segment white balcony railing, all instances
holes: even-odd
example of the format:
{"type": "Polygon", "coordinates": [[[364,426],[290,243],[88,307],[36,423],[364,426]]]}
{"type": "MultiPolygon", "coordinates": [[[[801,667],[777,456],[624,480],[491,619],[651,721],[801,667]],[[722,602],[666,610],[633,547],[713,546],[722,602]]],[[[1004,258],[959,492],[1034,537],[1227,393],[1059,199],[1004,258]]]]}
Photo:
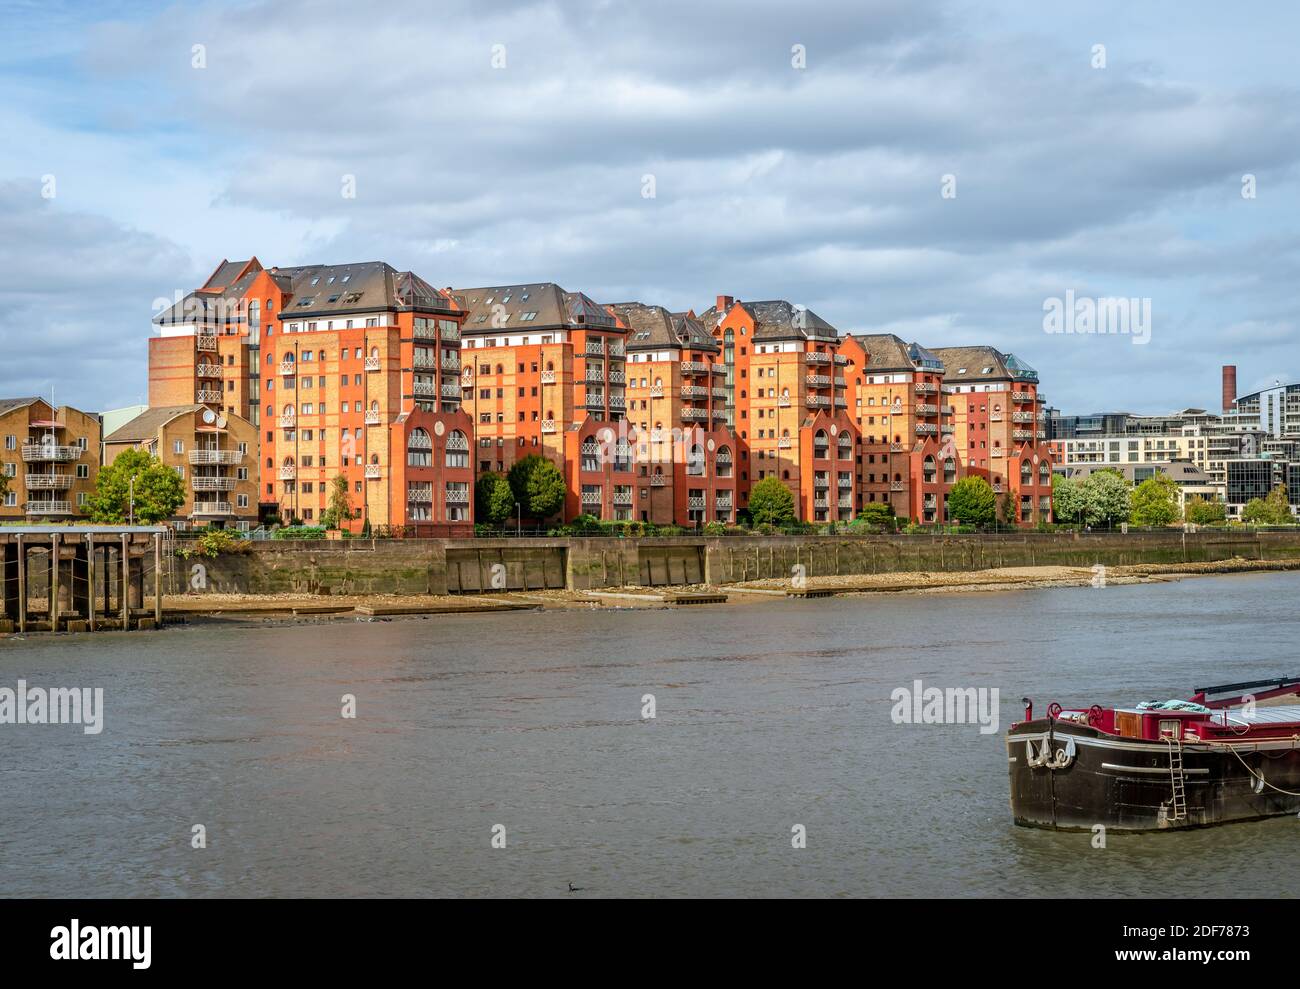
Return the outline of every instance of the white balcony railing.
{"type": "Polygon", "coordinates": [[[196,368],[196,376],[199,378],[214,379],[222,377],[222,370],[220,365],[204,363],[200,363],[196,368]]]}
{"type": "Polygon", "coordinates": [[[194,491],[219,491],[224,492],[234,490],[237,481],[233,478],[225,477],[192,476],[191,483],[194,491]]]}
{"type": "Polygon", "coordinates": [[[382,421],[382,413],[377,410],[367,410],[364,414],[364,423],[367,425],[379,425],[382,421]]]}
{"type": "Polygon", "coordinates": [[[938,389],[935,384],[924,382],[919,382],[914,385],[914,391],[918,394],[928,395],[937,393],[938,389]]]}
{"type": "Polygon", "coordinates": [[[294,428],[296,423],[296,415],[291,413],[284,413],[279,418],[279,423],[281,428],[290,429],[294,428]]]}
{"type": "Polygon", "coordinates": [[[23,444],[22,449],[22,458],[24,462],[69,462],[79,460],[83,451],[79,446],[70,446],[41,443],[36,444],[23,444]]]}
{"type": "Polygon", "coordinates": [[[71,514],[71,502],[64,500],[29,500],[25,506],[26,514],[39,517],[50,515],[62,515],[71,514]]]}
{"type": "Polygon", "coordinates": [[[917,434],[928,435],[934,435],[938,433],[938,426],[931,423],[916,423],[914,428],[917,434]]]}
{"type": "Polygon", "coordinates": [[[805,403],[808,407],[815,408],[829,408],[831,403],[829,398],[813,395],[807,395],[805,398],[805,403]]]}
{"type": "Polygon", "coordinates": [[[203,404],[220,403],[222,400],[222,393],[220,390],[208,389],[201,389],[196,392],[196,403],[203,404]]]}
{"type": "Polygon", "coordinates": [[[366,480],[376,480],[382,477],[381,465],[375,464],[367,464],[364,468],[364,476],[366,480]]]}
{"type": "Polygon", "coordinates": [[[830,387],[831,382],[831,378],[826,375],[811,374],[806,376],[805,381],[807,387],[817,389],[830,387]]]}
{"type": "Polygon", "coordinates": [[[681,361],[680,366],[681,374],[688,375],[703,374],[708,373],[709,366],[703,362],[687,361],[681,361]]]}
{"type": "Polygon", "coordinates": [[[446,488],[445,501],[448,504],[468,504],[469,500],[469,488],[464,486],[454,485],[446,488]]]}
{"type": "Polygon", "coordinates": [[[244,454],[237,450],[214,450],[196,449],[189,451],[188,458],[190,464],[195,466],[214,465],[233,466],[241,464],[244,458],[244,454]]]}
{"type": "Polygon", "coordinates": [[[581,500],[583,504],[601,504],[602,500],[602,492],[599,490],[592,491],[588,490],[581,491],[581,500]]]}
{"type": "Polygon", "coordinates": [[[280,362],[279,367],[279,376],[296,376],[296,361],[285,360],[280,362]]]}
{"type": "Polygon", "coordinates": [[[541,420],[541,432],[544,434],[552,434],[558,432],[555,420],[551,419],[541,420]]]}
{"type": "Polygon", "coordinates": [[[282,465],[279,469],[279,480],[294,480],[296,477],[296,466],[292,465],[282,465]]]}
{"type": "Polygon", "coordinates": [[[542,384],[554,384],[556,381],[556,372],[552,369],[550,370],[542,370],[540,378],[542,384]]]}
{"type": "Polygon", "coordinates": [[[217,350],[217,338],[215,334],[196,334],[196,347],[199,351],[214,352],[217,350]]]}
{"type": "Polygon", "coordinates": [[[462,390],[458,382],[454,381],[444,381],[441,386],[441,397],[459,399],[461,396],[462,390]]]}
{"type": "Polygon", "coordinates": [[[63,473],[38,474],[29,472],[25,476],[25,484],[28,490],[65,490],[71,487],[74,480],[74,475],[63,473]]]}
{"type": "Polygon", "coordinates": [[[217,502],[195,502],[192,515],[197,516],[226,516],[232,514],[231,505],[229,502],[215,501],[217,502]]]}
{"type": "Polygon", "coordinates": [[[650,476],[650,483],[651,487],[662,487],[666,486],[668,480],[667,475],[661,474],[654,474],[650,476]]]}
{"type": "Polygon", "coordinates": [[[381,358],[378,356],[368,356],[364,358],[364,370],[367,372],[378,372],[381,368],[381,358]]]}
{"type": "Polygon", "coordinates": [[[822,365],[828,365],[833,362],[831,355],[814,351],[810,351],[804,353],[804,359],[807,364],[822,365]]]}

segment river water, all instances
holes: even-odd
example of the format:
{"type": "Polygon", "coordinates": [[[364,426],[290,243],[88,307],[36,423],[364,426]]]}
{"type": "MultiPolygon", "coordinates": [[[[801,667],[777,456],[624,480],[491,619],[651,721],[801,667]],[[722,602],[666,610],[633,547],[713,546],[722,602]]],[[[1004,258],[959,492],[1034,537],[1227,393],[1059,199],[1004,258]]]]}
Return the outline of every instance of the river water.
{"type": "Polygon", "coordinates": [[[95,736],[69,725],[0,725],[0,894],[8,896],[788,896],[1287,896],[1300,889],[1299,822],[1289,818],[1182,833],[1110,837],[1096,849],[1091,836],[1020,829],[1010,824],[1004,735],[1024,696],[1076,706],[1187,696],[1193,686],[1299,672],[1298,573],[1196,579],[1157,585],[944,595],[882,595],[669,610],[573,611],[251,627],[223,625],[0,642],[0,685],[104,687],[104,730],[95,736]],[[1000,730],[984,735],[977,725],[896,725],[890,693],[919,679],[927,686],[1000,689],[1000,730]],[[356,718],[341,717],[344,694],[356,697],[356,718]],[[206,830],[206,848],[192,848],[194,825],[206,830]],[[642,718],[645,694],[653,694],[656,718],[642,718]],[[796,824],[806,831],[806,848],[791,847],[796,824]]]}

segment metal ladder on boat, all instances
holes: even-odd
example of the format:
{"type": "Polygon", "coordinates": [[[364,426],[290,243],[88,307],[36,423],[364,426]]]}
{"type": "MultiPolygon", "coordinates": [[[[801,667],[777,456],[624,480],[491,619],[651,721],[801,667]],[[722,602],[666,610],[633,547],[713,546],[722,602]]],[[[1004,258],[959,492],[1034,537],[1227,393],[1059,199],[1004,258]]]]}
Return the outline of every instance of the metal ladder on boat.
{"type": "Polygon", "coordinates": [[[1185,787],[1186,775],[1184,768],[1181,739],[1165,738],[1169,745],[1170,759],[1170,769],[1172,790],[1171,813],[1166,818],[1170,821],[1178,821],[1187,819],[1185,787]]]}

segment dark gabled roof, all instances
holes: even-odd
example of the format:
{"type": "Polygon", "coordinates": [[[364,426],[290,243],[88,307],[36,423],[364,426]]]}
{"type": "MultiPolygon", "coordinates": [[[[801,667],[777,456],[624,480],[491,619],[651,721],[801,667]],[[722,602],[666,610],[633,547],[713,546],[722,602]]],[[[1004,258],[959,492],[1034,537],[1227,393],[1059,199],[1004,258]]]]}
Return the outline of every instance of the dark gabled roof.
{"type": "Polygon", "coordinates": [[[449,296],[412,272],[398,270],[385,262],[374,261],[335,265],[319,265],[269,269],[270,274],[292,297],[286,301],[279,315],[280,321],[362,312],[412,310],[453,312],[456,308],[449,296]]]}
{"type": "Polygon", "coordinates": [[[225,259],[221,262],[203,285],[201,290],[214,292],[226,289],[248,268],[252,266],[249,274],[254,274],[262,269],[260,263],[254,257],[243,261],[230,261],[225,259]]]}
{"type": "Polygon", "coordinates": [[[1038,382],[1037,371],[1011,354],[1004,354],[991,346],[937,347],[933,353],[942,361],[945,371],[945,379],[954,382],[1007,379],[1038,382]]]}
{"type": "Polygon", "coordinates": [[[179,416],[206,408],[204,405],[193,404],[189,405],[150,408],[116,430],[104,439],[104,443],[134,443],[156,438],[161,427],[179,416]]]}
{"type": "Polygon", "coordinates": [[[943,371],[943,363],[934,353],[914,342],[910,344],[893,334],[865,334],[860,336],[851,334],[846,339],[851,338],[861,346],[868,356],[863,371],[909,371],[919,369],[943,371]]]}
{"type": "Polygon", "coordinates": [[[671,313],[663,307],[635,302],[612,304],[608,306],[629,328],[626,345],[628,350],[648,350],[664,348],[682,348],[715,352],[720,349],[716,341],[701,322],[687,313],[671,313]]]}
{"type": "MultiPolygon", "coordinates": [[[[839,331],[812,311],[784,300],[770,300],[755,302],[736,302],[751,318],[755,327],[752,339],[759,342],[789,339],[811,339],[834,341],[839,339],[839,331]]],[[[700,322],[711,332],[727,314],[719,311],[715,304],[699,316],[700,322]]]]}
{"type": "Polygon", "coordinates": [[[38,397],[27,397],[25,398],[0,398],[0,415],[4,415],[17,409],[27,407],[39,401],[43,401],[38,397]]]}
{"type": "Polygon", "coordinates": [[[582,328],[589,327],[617,329],[617,321],[608,311],[581,292],[569,292],[553,282],[490,286],[449,290],[453,297],[467,313],[462,332],[471,334],[582,328]]]}

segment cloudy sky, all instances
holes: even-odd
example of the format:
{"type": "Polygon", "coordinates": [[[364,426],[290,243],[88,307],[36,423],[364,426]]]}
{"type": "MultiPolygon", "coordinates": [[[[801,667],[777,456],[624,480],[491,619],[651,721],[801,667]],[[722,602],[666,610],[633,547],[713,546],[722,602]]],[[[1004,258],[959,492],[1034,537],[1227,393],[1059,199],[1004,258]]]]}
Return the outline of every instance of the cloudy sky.
{"type": "Polygon", "coordinates": [[[47,394],[92,411],[143,401],[153,303],[198,285],[222,258],[259,257],[265,265],[383,259],[443,287],[551,280],[605,302],[634,299],[701,311],[719,294],[804,304],[844,331],[891,332],[929,346],[987,343],[1013,352],[1039,370],[1049,402],[1070,413],[1120,408],[1146,413],[1217,404],[1219,364],[1237,362],[1242,391],[1300,376],[1295,344],[1300,280],[1300,118],[1297,5],[1281,0],[1244,7],[1191,0],[1007,0],[659,1],[652,3],[480,0],[155,3],[142,0],[0,0],[0,341],[0,395],[47,394]],[[1045,333],[1044,302],[1064,295],[1151,299],[1150,343],[1124,336],[1045,333]],[[1243,197],[1243,176],[1253,176],[1255,198],[1243,197]]]}

